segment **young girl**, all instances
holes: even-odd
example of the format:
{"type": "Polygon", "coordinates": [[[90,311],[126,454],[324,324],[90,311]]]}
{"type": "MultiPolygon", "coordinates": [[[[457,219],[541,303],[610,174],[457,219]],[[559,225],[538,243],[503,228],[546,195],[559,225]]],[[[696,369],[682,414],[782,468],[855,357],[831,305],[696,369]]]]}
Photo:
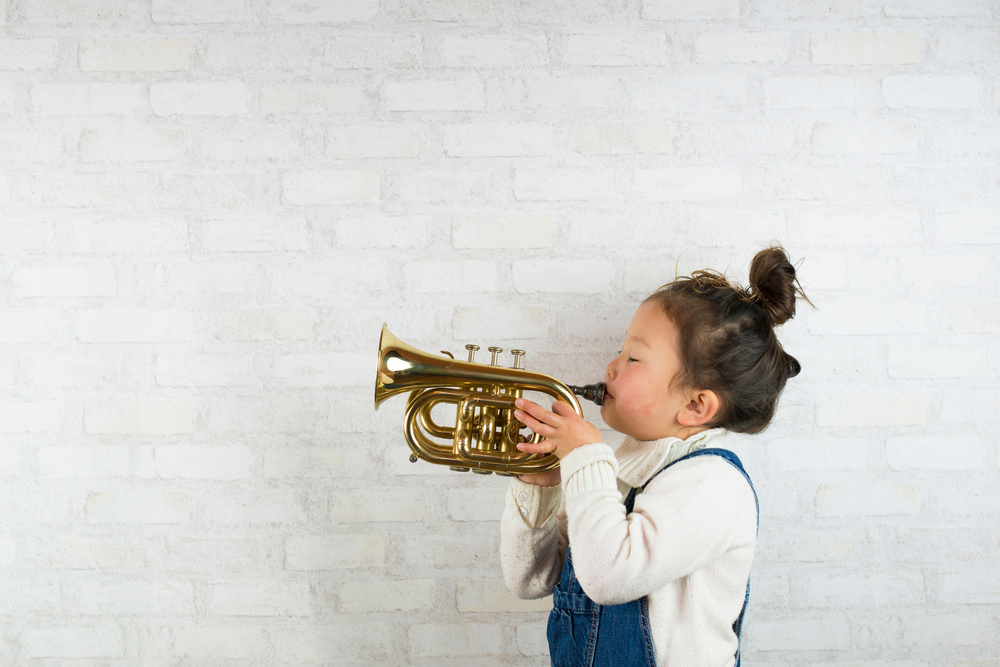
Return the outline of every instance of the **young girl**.
{"type": "Polygon", "coordinates": [[[600,431],[560,401],[550,411],[522,398],[514,415],[545,440],[518,446],[526,452],[555,453],[562,465],[552,472],[512,479],[502,520],[501,560],[508,587],[520,599],[554,595],[547,636],[554,666],[739,666],[740,630],[749,593],[748,580],[755,548],[759,513],[755,491],[737,456],[721,447],[726,432],[759,433],[769,424],[786,381],[800,372],[799,362],[784,352],[772,329],[794,316],[796,294],[803,296],[785,250],[772,246],[753,257],[748,291],[733,285],[718,273],[702,270],[664,286],[642,303],[628,328],[621,352],[606,367],[602,419],[627,437],[616,452],[603,442],[600,431]]]}

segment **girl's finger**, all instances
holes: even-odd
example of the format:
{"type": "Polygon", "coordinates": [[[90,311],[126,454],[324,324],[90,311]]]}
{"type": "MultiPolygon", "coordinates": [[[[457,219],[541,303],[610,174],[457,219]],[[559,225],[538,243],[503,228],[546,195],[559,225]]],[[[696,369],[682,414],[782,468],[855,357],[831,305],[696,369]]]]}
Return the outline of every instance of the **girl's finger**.
{"type": "Polygon", "coordinates": [[[557,415],[547,410],[534,402],[524,399],[518,399],[515,404],[520,410],[529,414],[537,420],[546,424],[554,426],[559,426],[560,420],[557,415]]]}
{"type": "Polygon", "coordinates": [[[553,429],[548,425],[537,420],[523,411],[521,410],[515,410],[514,416],[533,432],[544,436],[553,431],[553,429]]]}

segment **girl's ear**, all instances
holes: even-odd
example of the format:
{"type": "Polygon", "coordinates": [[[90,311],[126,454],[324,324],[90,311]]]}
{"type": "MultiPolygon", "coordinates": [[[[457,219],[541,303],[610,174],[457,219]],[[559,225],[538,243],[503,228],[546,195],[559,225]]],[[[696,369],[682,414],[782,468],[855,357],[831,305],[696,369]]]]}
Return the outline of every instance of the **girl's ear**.
{"type": "Polygon", "coordinates": [[[712,421],[720,408],[720,401],[716,393],[710,390],[692,390],[689,396],[689,401],[680,411],[677,418],[679,423],[684,426],[702,426],[712,421]]]}

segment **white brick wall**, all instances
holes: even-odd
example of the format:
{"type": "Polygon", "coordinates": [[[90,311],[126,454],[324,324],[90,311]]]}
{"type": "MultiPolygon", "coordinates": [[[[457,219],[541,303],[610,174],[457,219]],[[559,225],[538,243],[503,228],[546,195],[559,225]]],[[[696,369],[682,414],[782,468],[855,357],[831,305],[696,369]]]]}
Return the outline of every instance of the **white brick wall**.
{"type": "Polygon", "coordinates": [[[410,462],[401,434],[402,398],[372,410],[374,350],[381,323],[421,349],[461,351],[465,342],[527,348],[527,366],[575,383],[597,380],[639,299],[674,275],[710,266],[744,279],[751,254],[774,239],[786,244],[818,309],[803,307],[781,336],[805,371],[791,383],[774,426],[762,436],[734,440],[761,493],[762,524],[744,647],[748,665],[984,665],[1000,664],[1000,449],[996,439],[1000,319],[1000,9],[990,0],[797,0],[456,2],[448,0],[0,0],[0,507],[0,663],[17,667],[61,665],[544,665],[546,601],[516,602],[502,588],[497,528],[505,481],[410,462]]]}

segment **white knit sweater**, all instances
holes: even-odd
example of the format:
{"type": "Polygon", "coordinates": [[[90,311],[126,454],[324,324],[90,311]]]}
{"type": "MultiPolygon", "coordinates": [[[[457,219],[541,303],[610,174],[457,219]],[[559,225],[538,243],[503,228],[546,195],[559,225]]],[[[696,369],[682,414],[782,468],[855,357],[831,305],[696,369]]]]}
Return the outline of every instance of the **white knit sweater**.
{"type": "Polygon", "coordinates": [[[573,548],[575,572],[586,594],[598,604],[620,604],[646,595],[658,665],[673,667],[723,667],[731,665],[738,645],[732,626],[742,607],[756,542],[757,512],[753,492],[738,470],[718,456],[705,456],[678,463],[656,477],[645,490],[637,495],[633,512],[626,517],[624,499],[630,488],[642,486],[661,467],[699,448],[723,446],[724,429],[712,429],[682,441],[672,437],[647,443],[627,437],[616,453],[603,442],[576,448],[561,461],[561,487],[540,487],[512,479],[501,524],[501,559],[506,582],[512,593],[519,598],[539,598],[550,594],[559,580],[568,542],[573,548]]]}

